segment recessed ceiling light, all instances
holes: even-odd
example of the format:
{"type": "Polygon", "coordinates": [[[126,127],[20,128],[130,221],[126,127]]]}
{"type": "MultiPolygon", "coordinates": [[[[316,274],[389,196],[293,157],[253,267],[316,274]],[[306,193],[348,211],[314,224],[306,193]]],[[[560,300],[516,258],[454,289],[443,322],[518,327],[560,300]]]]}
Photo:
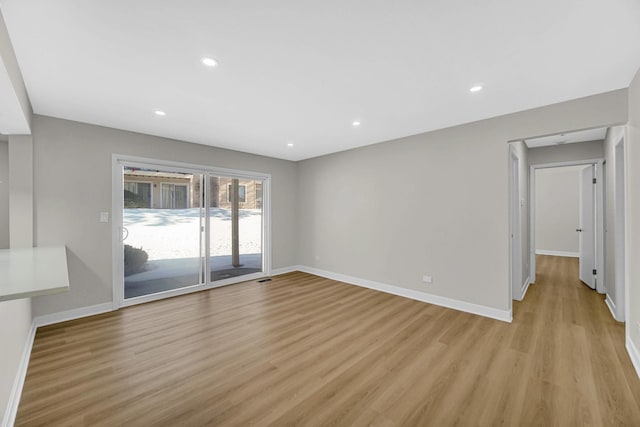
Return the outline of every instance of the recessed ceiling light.
{"type": "Polygon", "coordinates": [[[481,85],[475,85],[468,90],[471,92],[478,92],[482,90],[483,88],[483,86],[481,85]]]}
{"type": "Polygon", "coordinates": [[[202,57],[201,60],[202,64],[208,67],[215,67],[219,64],[218,63],[215,59],[208,57],[202,57]]]}
{"type": "Polygon", "coordinates": [[[166,116],[166,112],[162,110],[154,110],[154,113],[158,116],[166,116]]]}
{"type": "Polygon", "coordinates": [[[295,145],[291,142],[290,142],[288,143],[287,144],[288,147],[292,147],[295,145]]]}
{"type": "Polygon", "coordinates": [[[352,124],[352,126],[357,127],[361,125],[361,122],[359,121],[353,121],[352,124]]]}

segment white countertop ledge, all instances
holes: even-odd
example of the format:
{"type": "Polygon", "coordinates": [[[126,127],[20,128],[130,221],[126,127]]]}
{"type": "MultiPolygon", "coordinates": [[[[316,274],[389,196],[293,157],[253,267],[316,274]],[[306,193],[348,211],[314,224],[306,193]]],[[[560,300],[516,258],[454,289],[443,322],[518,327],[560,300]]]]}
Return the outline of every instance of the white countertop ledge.
{"type": "Polygon", "coordinates": [[[45,247],[4,249],[0,249],[0,301],[5,301],[55,293],[69,290],[69,283],[66,250],[65,245],[56,247],[45,247]]]}

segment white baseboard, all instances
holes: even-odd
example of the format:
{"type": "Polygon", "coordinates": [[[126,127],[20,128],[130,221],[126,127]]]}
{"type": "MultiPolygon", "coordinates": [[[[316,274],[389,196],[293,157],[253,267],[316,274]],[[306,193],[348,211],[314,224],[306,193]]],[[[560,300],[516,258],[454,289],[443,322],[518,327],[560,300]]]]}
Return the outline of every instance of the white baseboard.
{"type": "Polygon", "coordinates": [[[32,322],[30,329],[23,351],[8,402],[2,421],[2,427],[10,427],[14,425],[28,367],[34,340],[37,327],[33,321],[32,322]]]}
{"type": "Polygon", "coordinates": [[[416,300],[457,310],[486,317],[506,322],[512,322],[512,310],[501,310],[485,306],[422,292],[360,278],[345,275],[305,266],[297,266],[298,270],[308,273],[338,281],[371,289],[416,300]]]}
{"type": "Polygon", "coordinates": [[[2,422],[2,427],[10,427],[14,425],[28,367],[37,328],[43,326],[108,312],[113,310],[113,303],[106,303],[47,315],[39,316],[33,319],[27,340],[25,344],[12,389],[7,407],[2,422]]]}
{"type": "Polygon", "coordinates": [[[607,294],[605,299],[605,303],[606,305],[609,309],[614,319],[619,322],[624,322],[624,319],[619,319],[617,315],[616,314],[616,307],[615,303],[611,300],[610,296],[607,294]]]}
{"type": "Polygon", "coordinates": [[[557,256],[564,257],[570,257],[579,258],[579,252],[554,251],[552,250],[540,250],[536,249],[536,254],[541,255],[557,256]]]}
{"type": "Polygon", "coordinates": [[[626,348],[631,360],[634,367],[639,378],[640,378],[640,353],[635,345],[629,336],[626,336],[626,348]]]}
{"type": "Polygon", "coordinates": [[[273,269],[271,271],[271,276],[275,276],[284,274],[296,271],[300,271],[301,266],[293,265],[295,266],[291,266],[273,269]]]}
{"type": "Polygon", "coordinates": [[[74,309],[66,311],[39,316],[34,319],[35,326],[38,327],[50,325],[62,322],[109,312],[114,310],[113,302],[106,303],[74,309]]]}

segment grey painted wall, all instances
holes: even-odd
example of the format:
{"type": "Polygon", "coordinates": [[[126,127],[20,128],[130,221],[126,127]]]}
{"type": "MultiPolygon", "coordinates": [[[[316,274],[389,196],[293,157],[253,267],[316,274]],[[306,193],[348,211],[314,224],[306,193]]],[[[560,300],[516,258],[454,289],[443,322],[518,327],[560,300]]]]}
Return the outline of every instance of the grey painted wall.
{"type": "Polygon", "coordinates": [[[302,161],[299,167],[298,209],[299,213],[298,246],[300,264],[325,270],[426,292],[503,310],[509,310],[508,177],[508,141],[624,122],[627,118],[627,94],[621,90],[532,110],[418,135],[344,152],[302,161]],[[434,282],[428,286],[420,281],[423,274],[432,274],[434,282]]]}
{"type": "MultiPolygon", "coordinates": [[[[0,302],[0,340],[2,344],[0,352],[0,420],[2,420],[8,403],[11,391],[26,342],[31,325],[31,300],[26,298],[21,300],[0,302]]],[[[0,249],[9,248],[9,173],[8,142],[0,139],[0,249]]]]}
{"type": "Polygon", "coordinates": [[[627,131],[627,175],[628,185],[627,189],[628,199],[627,212],[628,224],[627,235],[628,283],[629,287],[628,296],[628,303],[629,307],[626,324],[631,342],[640,351],[640,261],[640,222],[637,218],[640,218],[640,69],[636,74],[629,88],[628,104],[629,116],[629,125],[627,131]]]}
{"type": "Polygon", "coordinates": [[[56,295],[33,298],[34,315],[38,316],[112,301],[111,223],[98,223],[99,211],[111,211],[112,161],[113,153],[268,173],[272,175],[272,230],[273,268],[296,265],[296,179],[297,165],[293,162],[134,133],[47,117],[34,116],[34,140],[35,236],[37,246],[66,244],[68,248],[68,259],[70,274],[70,292],[56,295]]]}
{"type": "Polygon", "coordinates": [[[588,160],[604,158],[604,145],[603,141],[591,141],[586,142],[540,147],[529,149],[529,163],[532,164],[561,162],[576,160],[588,160]]]}
{"type": "MultiPolygon", "coordinates": [[[[31,142],[29,137],[19,137],[9,136],[7,164],[9,186],[8,191],[11,202],[8,214],[10,241],[11,248],[32,246],[32,188],[29,184],[32,174],[32,159],[31,142]],[[21,185],[15,186],[17,181],[22,181],[21,185]]],[[[24,349],[28,339],[32,321],[31,299],[20,300],[0,302],[0,342],[2,346],[0,353],[0,409],[5,417],[9,399],[24,349]]]]}
{"type": "Polygon", "coordinates": [[[6,301],[0,302],[0,343],[2,343],[2,347],[0,351],[0,424],[5,414],[11,392],[29,333],[32,321],[31,312],[31,299],[19,299],[21,300],[6,301]]]}
{"type": "Polygon", "coordinates": [[[8,142],[0,140],[0,249],[9,248],[9,171],[8,148],[8,142]]]}
{"type": "Polygon", "coordinates": [[[535,237],[536,250],[567,252],[575,254],[579,253],[579,235],[575,230],[579,227],[580,199],[580,172],[585,166],[566,167],[543,169],[536,169],[535,190],[536,194],[535,205],[535,237]]]}
{"type": "Polygon", "coordinates": [[[22,76],[9,35],[4,19],[0,10],[0,66],[4,66],[7,72],[23,114],[27,127],[30,128],[32,123],[32,107],[22,76]]]}

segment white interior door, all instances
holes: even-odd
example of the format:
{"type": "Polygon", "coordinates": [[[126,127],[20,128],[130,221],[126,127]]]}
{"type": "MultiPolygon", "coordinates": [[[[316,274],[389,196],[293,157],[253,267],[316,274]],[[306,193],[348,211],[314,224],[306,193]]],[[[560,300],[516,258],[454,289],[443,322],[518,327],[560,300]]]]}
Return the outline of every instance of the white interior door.
{"type": "Polygon", "coordinates": [[[580,233],[579,246],[580,255],[579,258],[579,274],[580,280],[593,289],[595,289],[595,276],[593,272],[596,268],[595,255],[595,203],[594,166],[590,165],[581,171],[580,200],[580,227],[576,230],[580,233]]]}

